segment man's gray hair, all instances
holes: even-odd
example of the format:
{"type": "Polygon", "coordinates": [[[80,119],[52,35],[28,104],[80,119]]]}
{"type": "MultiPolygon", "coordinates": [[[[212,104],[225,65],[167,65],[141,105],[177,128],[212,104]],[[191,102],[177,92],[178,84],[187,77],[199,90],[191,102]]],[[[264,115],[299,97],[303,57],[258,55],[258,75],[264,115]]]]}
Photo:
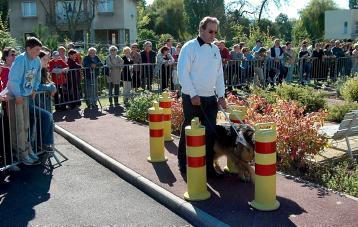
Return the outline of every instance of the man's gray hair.
{"type": "Polygon", "coordinates": [[[215,17],[211,17],[207,16],[208,17],[204,17],[199,24],[199,32],[206,29],[208,23],[211,23],[219,25],[220,24],[219,20],[215,17]]]}
{"type": "Polygon", "coordinates": [[[118,51],[118,48],[114,45],[113,45],[109,47],[109,52],[114,49],[116,51],[118,51]]]}
{"type": "Polygon", "coordinates": [[[144,43],[144,47],[149,46],[147,45],[151,45],[153,44],[149,41],[147,41],[144,43]]]}

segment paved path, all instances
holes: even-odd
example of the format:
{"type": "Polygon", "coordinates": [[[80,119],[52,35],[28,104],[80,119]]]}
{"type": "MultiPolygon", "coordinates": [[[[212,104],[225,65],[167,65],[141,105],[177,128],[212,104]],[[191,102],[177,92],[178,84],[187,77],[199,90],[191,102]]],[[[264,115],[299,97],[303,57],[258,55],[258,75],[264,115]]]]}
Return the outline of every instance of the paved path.
{"type": "MultiPolygon", "coordinates": [[[[233,226],[297,226],[355,226],[358,221],[358,202],[308,185],[290,180],[278,174],[277,179],[277,193],[278,199],[281,203],[281,208],[275,212],[260,212],[251,210],[247,204],[254,196],[254,186],[250,184],[239,182],[237,178],[229,177],[222,180],[209,181],[209,186],[212,196],[208,201],[192,203],[196,206],[222,221],[233,226]]],[[[136,124],[119,117],[120,113],[113,112],[109,114],[89,113],[82,119],[81,114],[68,113],[65,121],[61,117],[61,122],[56,123],[60,126],[76,135],[98,149],[162,187],[182,198],[186,188],[186,184],[178,170],[176,153],[177,141],[166,144],[166,154],[169,159],[167,163],[157,164],[151,164],[146,161],[149,152],[148,148],[149,140],[147,127],[136,124]]]]}
{"type": "Polygon", "coordinates": [[[17,174],[10,177],[11,182],[0,185],[0,226],[115,226],[190,226],[187,222],[136,188],[126,182],[102,166],[74,147],[61,137],[56,135],[56,147],[70,159],[63,163],[63,167],[59,167],[49,171],[39,166],[25,168],[17,174]]]}

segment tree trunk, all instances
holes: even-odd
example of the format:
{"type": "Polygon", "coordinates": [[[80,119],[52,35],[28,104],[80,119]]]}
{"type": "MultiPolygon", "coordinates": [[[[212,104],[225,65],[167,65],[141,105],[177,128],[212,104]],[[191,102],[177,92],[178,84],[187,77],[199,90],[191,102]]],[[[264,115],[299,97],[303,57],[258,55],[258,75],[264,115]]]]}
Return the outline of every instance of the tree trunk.
{"type": "Polygon", "coordinates": [[[261,5],[258,19],[258,23],[260,23],[263,11],[263,10],[265,6],[268,1],[269,0],[263,0],[262,4],[261,5]]]}

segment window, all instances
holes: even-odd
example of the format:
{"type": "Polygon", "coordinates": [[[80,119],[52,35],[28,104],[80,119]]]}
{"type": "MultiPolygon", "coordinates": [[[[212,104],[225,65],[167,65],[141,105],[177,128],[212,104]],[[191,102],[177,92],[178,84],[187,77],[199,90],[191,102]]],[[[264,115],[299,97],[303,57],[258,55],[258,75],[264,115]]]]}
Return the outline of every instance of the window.
{"type": "Polygon", "coordinates": [[[348,23],[346,20],[344,23],[344,34],[347,34],[348,32],[348,23]]]}
{"type": "Polygon", "coordinates": [[[77,15],[79,12],[83,11],[83,2],[81,5],[77,0],[77,2],[73,0],[71,1],[58,1],[56,4],[56,11],[57,21],[62,22],[60,21],[65,22],[67,21],[67,16],[72,16],[73,14],[77,15]],[[81,7],[81,8],[78,7],[82,6],[81,7]]]}
{"type": "Polygon", "coordinates": [[[100,0],[98,4],[98,12],[102,13],[113,12],[113,0],[100,0]]]}
{"type": "Polygon", "coordinates": [[[22,16],[25,17],[36,17],[37,15],[37,13],[36,2],[33,2],[29,1],[27,2],[22,2],[21,7],[22,5],[22,16]]]}

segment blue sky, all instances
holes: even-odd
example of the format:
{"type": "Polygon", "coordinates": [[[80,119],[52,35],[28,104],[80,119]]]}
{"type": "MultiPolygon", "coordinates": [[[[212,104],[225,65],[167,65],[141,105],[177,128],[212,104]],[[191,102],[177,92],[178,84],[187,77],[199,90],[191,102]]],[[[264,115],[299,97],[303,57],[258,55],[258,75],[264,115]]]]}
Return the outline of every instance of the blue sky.
{"type": "MultiPolygon", "coordinates": [[[[309,0],[290,0],[289,4],[283,3],[282,5],[280,9],[279,9],[274,5],[269,5],[269,13],[264,14],[264,17],[269,19],[274,20],[276,16],[280,14],[282,12],[286,13],[289,17],[290,18],[298,18],[298,14],[299,10],[303,8],[308,4],[309,0]]],[[[334,0],[340,9],[341,8],[348,9],[348,0],[334,0]]],[[[260,0],[250,0],[251,4],[255,6],[256,5],[262,1],[260,0]]],[[[146,0],[147,4],[151,4],[154,0],[146,0]]],[[[230,0],[225,0],[225,2],[230,2],[230,0]]]]}

